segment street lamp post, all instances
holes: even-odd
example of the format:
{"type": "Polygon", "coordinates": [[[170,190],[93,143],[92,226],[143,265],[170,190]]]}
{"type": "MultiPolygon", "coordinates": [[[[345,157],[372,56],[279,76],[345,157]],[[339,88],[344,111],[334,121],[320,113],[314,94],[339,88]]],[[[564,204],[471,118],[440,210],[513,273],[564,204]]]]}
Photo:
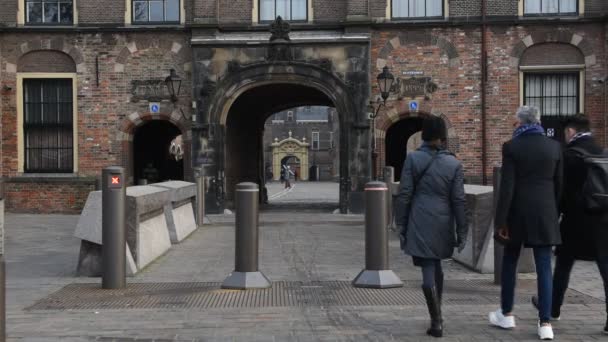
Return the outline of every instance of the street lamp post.
{"type": "Polygon", "coordinates": [[[170,69],[170,75],[165,78],[165,84],[167,88],[172,102],[175,104],[173,105],[178,107],[182,116],[184,120],[188,120],[182,109],[178,105],[179,97],[181,89],[182,78],[177,75],[175,69],[170,69]]]}
{"type": "Polygon", "coordinates": [[[394,75],[390,73],[388,66],[385,66],[380,74],[377,76],[377,80],[380,91],[381,98],[378,98],[375,104],[372,100],[369,106],[370,110],[369,114],[369,118],[372,122],[370,127],[372,131],[371,155],[372,167],[371,165],[372,173],[372,179],[377,181],[377,170],[376,166],[378,155],[376,143],[376,133],[375,120],[379,113],[381,108],[386,106],[386,102],[389,96],[395,80],[394,75]]]}

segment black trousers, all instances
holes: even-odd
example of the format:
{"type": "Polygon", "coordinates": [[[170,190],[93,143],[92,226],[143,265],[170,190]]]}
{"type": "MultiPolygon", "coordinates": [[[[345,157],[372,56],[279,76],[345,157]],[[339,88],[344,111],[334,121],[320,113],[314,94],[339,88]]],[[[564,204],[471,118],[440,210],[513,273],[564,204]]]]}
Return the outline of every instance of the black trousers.
{"type": "MultiPolygon", "coordinates": [[[[560,312],[561,307],[563,304],[566,291],[568,289],[570,276],[571,272],[576,260],[574,257],[566,253],[562,253],[557,256],[554,274],[553,285],[553,306],[552,313],[556,314],[560,312]]],[[[606,300],[606,310],[608,313],[608,256],[599,256],[596,260],[603,282],[606,300]]]]}

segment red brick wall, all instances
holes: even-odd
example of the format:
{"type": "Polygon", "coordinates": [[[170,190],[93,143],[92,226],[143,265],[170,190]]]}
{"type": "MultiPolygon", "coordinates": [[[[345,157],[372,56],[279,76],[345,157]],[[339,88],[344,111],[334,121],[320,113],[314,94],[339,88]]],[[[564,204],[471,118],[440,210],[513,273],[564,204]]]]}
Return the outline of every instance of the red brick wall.
{"type": "Polygon", "coordinates": [[[220,21],[223,23],[250,23],[252,19],[253,0],[220,0],[220,21]]]}
{"type": "Polygon", "coordinates": [[[6,210],[10,212],[53,213],[68,213],[79,214],[87,199],[89,192],[95,190],[95,181],[82,182],[81,180],[76,182],[64,182],[60,183],[52,182],[30,182],[8,183],[4,183],[6,210]]]}
{"type": "Polygon", "coordinates": [[[367,16],[370,14],[369,11],[369,2],[366,0],[347,0],[347,15],[350,16],[367,16]]]}
{"type": "MultiPolygon", "coordinates": [[[[0,98],[2,102],[2,175],[7,181],[7,209],[22,211],[74,211],[81,207],[93,185],[78,185],[70,190],[70,185],[51,179],[42,179],[34,183],[13,183],[26,181],[18,172],[17,141],[16,74],[4,72],[19,64],[23,46],[37,50],[44,46],[61,51],[68,51],[77,66],[78,130],[79,167],[76,176],[79,181],[99,175],[104,167],[112,165],[131,166],[126,163],[130,152],[128,141],[136,128],[148,114],[148,101],[131,102],[131,80],[164,79],[173,67],[183,79],[180,106],[187,116],[191,109],[191,78],[190,74],[191,52],[187,34],[165,33],[118,34],[110,33],[88,34],[57,34],[17,33],[0,35],[0,68],[3,72],[1,84],[11,85],[12,91],[2,91],[0,98]],[[47,200],[54,197],[56,203],[49,204],[47,210],[45,202],[37,197],[47,200]],[[99,61],[99,87],[96,75],[96,56],[99,61]],[[134,122],[128,118],[137,112],[134,122]],[[132,54],[126,46],[137,49],[132,54]]],[[[174,110],[174,104],[165,100],[161,105],[161,114],[154,119],[167,119],[174,110]]],[[[133,171],[128,167],[127,172],[133,171]]]]}
{"type": "Polygon", "coordinates": [[[194,22],[198,19],[208,19],[217,17],[217,0],[194,0],[192,3],[191,1],[187,2],[188,6],[186,10],[188,13],[188,8],[193,5],[193,11],[192,15],[194,22]]]}
{"type": "Polygon", "coordinates": [[[0,3],[0,25],[4,24],[8,26],[15,26],[17,21],[17,0],[2,0],[0,3]]]}
{"type": "Polygon", "coordinates": [[[343,21],[346,17],[346,12],[347,0],[335,0],[331,1],[319,0],[314,0],[313,4],[314,16],[314,20],[317,22],[330,22],[343,21]]]}
{"type": "Polygon", "coordinates": [[[84,24],[108,24],[123,25],[125,21],[125,0],[97,0],[93,1],[89,0],[82,1],[75,1],[78,8],[78,22],[84,24]]]}
{"type": "MultiPolygon", "coordinates": [[[[480,102],[481,80],[480,64],[481,38],[480,29],[447,28],[428,30],[409,30],[400,43],[400,47],[390,52],[387,61],[396,77],[403,71],[424,71],[424,76],[432,78],[439,88],[428,101],[420,98],[422,113],[445,114],[452,125],[460,145],[456,155],[463,161],[468,180],[478,182],[482,179],[481,112],[480,102]],[[439,46],[432,44],[437,37],[442,38],[453,46],[458,54],[458,61],[450,67],[450,57],[439,46]]],[[[497,27],[488,31],[488,47],[487,120],[487,158],[486,175],[491,179],[492,168],[501,162],[501,144],[510,139],[512,132],[511,120],[520,103],[519,70],[512,56],[513,49],[526,37],[531,35],[537,43],[546,37],[555,41],[558,37],[549,33],[563,31],[568,33],[570,38],[573,32],[585,39],[578,47],[587,55],[594,54],[596,63],[585,68],[585,102],[584,111],[590,118],[598,141],[605,144],[603,87],[597,80],[607,75],[605,33],[605,26],[601,24],[548,27],[497,27]]],[[[398,35],[398,31],[375,31],[372,46],[372,79],[378,74],[377,62],[389,40],[398,35]]],[[[388,116],[397,113],[403,118],[409,116],[407,108],[409,97],[399,101],[394,99],[388,103],[389,109],[383,112],[378,120],[378,127],[390,128],[388,116]]],[[[378,168],[384,164],[384,151],[380,152],[378,168]]],[[[381,138],[377,146],[383,146],[384,142],[381,138]]],[[[378,89],[372,89],[376,95],[378,89]]]]}
{"type": "MultiPolygon", "coordinates": [[[[424,71],[423,77],[430,77],[439,87],[429,100],[420,99],[420,114],[444,114],[455,129],[452,134],[460,138],[460,147],[457,152],[458,156],[464,163],[467,177],[479,177],[481,168],[480,151],[481,126],[478,122],[481,116],[479,94],[480,89],[479,58],[479,49],[470,48],[479,44],[480,35],[478,29],[466,29],[454,28],[429,30],[422,29],[410,30],[406,33],[395,31],[375,32],[372,47],[372,77],[375,79],[381,65],[377,64],[378,58],[388,41],[399,35],[401,36],[400,46],[388,54],[387,63],[396,77],[410,78],[401,74],[407,71],[424,71]],[[450,59],[450,55],[455,58],[454,49],[460,54],[458,59],[450,59]],[[439,36],[442,42],[438,43],[439,36]]],[[[385,131],[390,125],[389,112],[393,111],[402,118],[408,116],[408,106],[410,98],[392,98],[388,104],[389,109],[380,113],[377,126],[385,131]]],[[[382,149],[379,156],[380,165],[384,165],[384,152],[382,149]]],[[[378,146],[384,146],[383,139],[378,142],[378,146]]],[[[377,93],[377,89],[372,90],[377,93]]]]}

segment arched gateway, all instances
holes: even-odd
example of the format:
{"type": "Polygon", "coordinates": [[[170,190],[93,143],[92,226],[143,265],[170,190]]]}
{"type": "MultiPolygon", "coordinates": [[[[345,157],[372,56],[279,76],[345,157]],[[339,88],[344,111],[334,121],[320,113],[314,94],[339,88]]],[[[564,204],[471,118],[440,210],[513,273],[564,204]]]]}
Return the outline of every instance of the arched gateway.
{"type": "Polygon", "coordinates": [[[316,105],[335,107],[338,114],[341,133],[340,140],[340,209],[344,214],[349,210],[356,212],[362,211],[362,192],[364,184],[369,180],[369,121],[363,112],[369,99],[369,69],[365,62],[369,49],[366,37],[350,36],[343,33],[319,37],[316,41],[292,38],[283,30],[279,30],[273,25],[272,36],[261,38],[251,37],[255,42],[233,46],[207,46],[204,40],[193,37],[195,72],[200,77],[194,87],[199,91],[197,104],[198,114],[193,130],[193,166],[202,165],[209,182],[208,203],[212,212],[231,205],[235,185],[240,182],[251,181],[264,185],[264,175],[263,130],[266,119],[271,115],[280,111],[299,106],[316,105]]]}
{"type": "Polygon", "coordinates": [[[300,141],[292,137],[290,130],[289,134],[289,138],[279,141],[275,138],[275,142],[271,145],[272,149],[272,166],[273,178],[275,181],[280,179],[282,164],[291,158],[296,158],[300,164],[300,169],[299,180],[303,180],[305,181],[309,179],[308,168],[309,163],[308,150],[309,144],[304,141],[300,141]]]}

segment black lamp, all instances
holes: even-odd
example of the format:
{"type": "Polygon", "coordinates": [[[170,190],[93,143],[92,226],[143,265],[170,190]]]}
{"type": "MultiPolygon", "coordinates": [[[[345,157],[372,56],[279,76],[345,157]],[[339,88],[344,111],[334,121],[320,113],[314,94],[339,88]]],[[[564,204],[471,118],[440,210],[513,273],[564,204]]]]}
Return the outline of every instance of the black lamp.
{"type": "Polygon", "coordinates": [[[165,80],[165,82],[172,100],[173,102],[177,102],[178,101],[178,97],[180,93],[182,80],[177,74],[174,68],[170,70],[170,74],[165,80]]]}
{"type": "Polygon", "coordinates": [[[382,73],[377,76],[377,80],[382,98],[385,103],[388,98],[391,90],[395,81],[395,77],[389,70],[388,66],[384,66],[382,73]]]}

